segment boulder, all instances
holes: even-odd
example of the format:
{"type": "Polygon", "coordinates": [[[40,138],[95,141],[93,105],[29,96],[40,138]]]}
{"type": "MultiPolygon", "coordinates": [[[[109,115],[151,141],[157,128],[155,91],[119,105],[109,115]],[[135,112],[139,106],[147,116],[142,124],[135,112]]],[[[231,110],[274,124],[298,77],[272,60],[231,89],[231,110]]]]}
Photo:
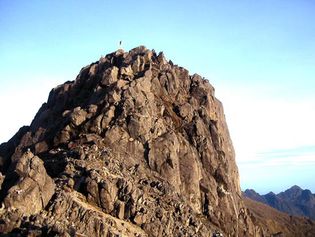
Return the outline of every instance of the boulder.
{"type": "Polygon", "coordinates": [[[14,209],[25,216],[33,215],[38,213],[44,208],[45,208],[55,191],[55,184],[51,177],[48,176],[45,169],[43,161],[39,157],[35,156],[30,152],[25,152],[22,156],[17,163],[16,167],[14,172],[18,175],[18,179],[16,183],[9,189],[7,194],[4,200],[4,204],[6,208],[10,209],[14,209]]]}

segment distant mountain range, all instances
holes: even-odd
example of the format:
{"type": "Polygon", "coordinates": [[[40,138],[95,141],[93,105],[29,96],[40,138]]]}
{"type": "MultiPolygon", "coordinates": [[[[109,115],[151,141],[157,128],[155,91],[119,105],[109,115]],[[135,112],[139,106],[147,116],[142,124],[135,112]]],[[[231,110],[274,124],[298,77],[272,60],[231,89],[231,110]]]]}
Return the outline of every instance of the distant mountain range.
{"type": "Polygon", "coordinates": [[[268,205],[276,209],[287,213],[293,215],[305,216],[315,220],[315,194],[312,194],[310,190],[306,189],[304,190],[296,185],[283,192],[277,194],[270,192],[264,195],[261,195],[252,189],[245,189],[244,196],[251,199],[268,205]]]}

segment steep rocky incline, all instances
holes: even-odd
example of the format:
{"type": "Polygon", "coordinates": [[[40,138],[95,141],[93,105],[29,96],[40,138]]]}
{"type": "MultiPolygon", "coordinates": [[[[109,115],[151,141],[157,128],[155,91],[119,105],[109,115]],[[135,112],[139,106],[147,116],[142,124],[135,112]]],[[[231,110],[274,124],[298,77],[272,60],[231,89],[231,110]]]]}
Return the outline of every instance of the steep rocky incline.
{"type": "Polygon", "coordinates": [[[0,231],[5,232],[38,235],[46,234],[88,236],[210,236],[214,233],[221,233],[225,236],[259,236],[264,232],[261,228],[254,225],[248,211],[242,202],[238,171],[235,161],[233,148],[229,135],[221,103],[214,97],[214,89],[209,82],[196,74],[191,76],[187,70],[166,60],[162,53],[157,54],[141,46],[128,52],[119,50],[82,69],[74,82],[70,81],[53,89],[50,94],[47,103],[43,104],[29,127],[24,127],[8,142],[0,145],[0,158],[1,184],[0,201],[2,205],[0,217],[0,231]]]}

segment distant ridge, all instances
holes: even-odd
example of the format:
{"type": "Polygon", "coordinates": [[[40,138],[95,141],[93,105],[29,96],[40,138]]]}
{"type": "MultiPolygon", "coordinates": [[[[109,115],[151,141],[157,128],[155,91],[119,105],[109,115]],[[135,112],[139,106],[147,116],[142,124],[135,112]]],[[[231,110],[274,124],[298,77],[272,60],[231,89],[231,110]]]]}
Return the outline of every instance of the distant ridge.
{"type": "Polygon", "coordinates": [[[264,195],[261,195],[252,189],[245,189],[244,196],[251,199],[268,205],[280,211],[282,211],[292,215],[305,216],[315,220],[315,195],[311,193],[311,191],[307,189],[303,189],[296,185],[295,185],[290,188],[284,191],[277,194],[270,192],[264,195]]]}

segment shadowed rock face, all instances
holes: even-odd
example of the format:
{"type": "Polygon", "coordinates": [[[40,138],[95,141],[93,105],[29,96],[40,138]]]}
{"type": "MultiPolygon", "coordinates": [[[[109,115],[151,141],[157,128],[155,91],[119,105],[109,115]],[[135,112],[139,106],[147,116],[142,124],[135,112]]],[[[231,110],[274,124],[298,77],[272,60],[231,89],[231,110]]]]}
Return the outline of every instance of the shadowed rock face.
{"type": "Polygon", "coordinates": [[[3,183],[0,197],[4,204],[0,226],[2,230],[36,234],[81,234],[87,236],[111,236],[117,234],[128,236],[208,236],[217,231],[227,236],[259,236],[261,230],[254,226],[247,210],[243,205],[239,183],[239,177],[232,146],[224,116],[222,105],[214,96],[214,89],[209,82],[196,74],[191,76],[187,70],[167,61],[162,53],[158,54],[141,46],[128,52],[117,51],[82,69],[75,81],[65,83],[53,89],[50,94],[47,103],[43,104],[30,126],[22,128],[10,141],[0,146],[0,161],[3,183]],[[13,194],[17,187],[28,188],[30,185],[34,189],[28,190],[39,202],[27,211],[20,212],[29,200],[29,196],[17,196],[13,194]]]}

